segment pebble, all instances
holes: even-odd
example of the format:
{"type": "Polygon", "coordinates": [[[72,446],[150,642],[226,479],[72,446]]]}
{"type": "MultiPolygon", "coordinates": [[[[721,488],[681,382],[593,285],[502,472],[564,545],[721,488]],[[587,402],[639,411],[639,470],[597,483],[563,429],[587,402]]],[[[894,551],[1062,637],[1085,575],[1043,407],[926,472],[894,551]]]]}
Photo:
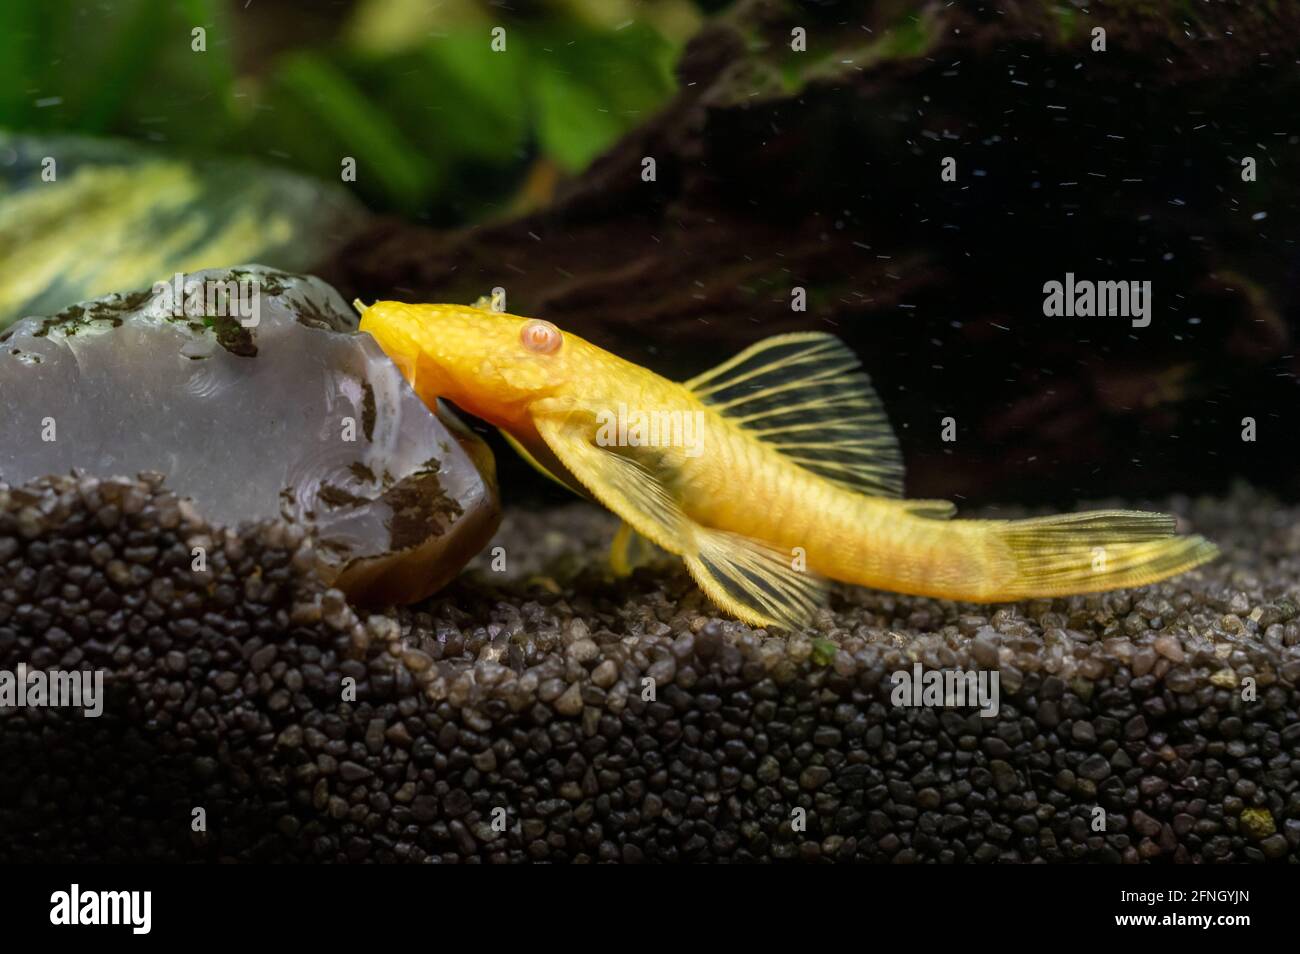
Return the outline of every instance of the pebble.
{"type": "MultiPolygon", "coordinates": [[[[1106,594],[989,608],[983,616],[943,602],[862,591],[834,599],[816,639],[763,635],[709,612],[684,578],[646,573],[587,591],[553,568],[557,591],[471,588],[392,614],[358,613],[311,575],[305,539],[284,525],[231,534],[203,524],[200,509],[182,509],[161,483],[124,481],[102,500],[102,485],[52,477],[20,492],[0,487],[0,668],[73,659],[101,668],[132,697],[112,696],[92,745],[71,732],[56,764],[41,756],[45,729],[19,711],[0,735],[0,763],[17,766],[34,805],[56,804],[71,783],[103,792],[94,824],[73,812],[33,820],[27,803],[0,801],[0,853],[10,859],[315,861],[579,860],[1112,861],[1300,861],[1294,785],[1300,754],[1296,609],[1234,580],[1267,579],[1268,565],[1247,570],[1225,563],[1134,594],[1106,594]],[[890,705],[889,674],[910,670],[914,656],[932,665],[1003,672],[999,716],[890,705]],[[142,792],[179,817],[200,802],[222,817],[222,838],[170,843],[132,808],[142,792]],[[204,575],[189,571],[189,538],[215,540],[204,575]],[[1243,706],[1235,694],[1247,674],[1258,680],[1259,703],[1243,706]],[[807,831],[790,840],[790,807],[805,808],[807,831]],[[1114,823],[1094,833],[1089,812],[1100,802],[1114,823]],[[492,829],[492,808],[506,808],[507,831],[492,829]],[[643,699],[643,677],[655,679],[655,700],[643,699]],[[98,515],[107,504],[120,509],[107,527],[98,515]],[[355,686],[356,698],[340,699],[345,678],[355,686]],[[137,756],[104,760],[116,746],[137,756]]],[[[605,524],[581,508],[506,518],[509,552],[528,555],[527,540],[588,538],[593,561],[605,544],[605,524]]],[[[1252,539],[1271,532],[1248,500],[1195,511],[1210,533],[1252,539]]],[[[1300,561],[1300,540],[1278,530],[1265,559],[1300,561]]]]}

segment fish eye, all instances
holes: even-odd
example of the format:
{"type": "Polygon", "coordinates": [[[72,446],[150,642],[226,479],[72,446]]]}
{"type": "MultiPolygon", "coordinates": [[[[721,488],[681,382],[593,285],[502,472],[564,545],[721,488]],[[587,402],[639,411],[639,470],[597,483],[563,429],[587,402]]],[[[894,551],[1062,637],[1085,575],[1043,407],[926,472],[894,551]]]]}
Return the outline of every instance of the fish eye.
{"type": "Polygon", "coordinates": [[[541,354],[549,354],[557,351],[562,342],[562,335],[558,328],[549,322],[537,319],[528,321],[522,328],[520,336],[522,344],[530,351],[541,354]]]}

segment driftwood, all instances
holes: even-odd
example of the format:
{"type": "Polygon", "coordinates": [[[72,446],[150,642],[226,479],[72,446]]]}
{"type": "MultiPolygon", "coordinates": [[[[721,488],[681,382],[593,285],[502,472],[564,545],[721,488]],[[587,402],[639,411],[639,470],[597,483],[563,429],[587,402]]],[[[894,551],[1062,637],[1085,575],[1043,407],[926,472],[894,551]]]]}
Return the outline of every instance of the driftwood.
{"type": "Polygon", "coordinates": [[[1296,435],[1295,282],[1296,135],[1291,129],[1299,77],[1300,11],[1296,5],[1249,3],[885,3],[815,15],[781,3],[744,3],[695,37],[679,65],[680,94],[537,212],[464,230],[435,231],[392,220],[379,221],[320,271],[350,297],[469,302],[502,285],[512,312],[541,316],[668,374],[693,373],[767,334],[797,329],[834,330],[858,349],[899,431],[909,466],[908,495],[1027,500],[1220,489],[1235,473],[1291,493],[1300,487],[1291,444],[1296,435]],[[1044,283],[1078,279],[1151,282],[1153,311],[1146,328],[1121,317],[1064,318],[1044,315],[1044,283]],[[795,27],[806,29],[808,53],[790,50],[795,27]],[[791,310],[795,287],[806,289],[807,311],[791,310]],[[956,181],[940,180],[945,156],[956,162],[956,181]],[[1254,419],[1257,440],[1243,441],[1244,418],[1254,419]],[[1242,181],[1245,159],[1255,160],[1257,180],[1242,181]],[[645,158],[655,159],[655,181],[642,179],[645,158]],[[1094,51],[1096,27],[1105,29],[1106,51],[1094,51]],[[944,418],[951,418],[956,440],[944,441],[944,418]]]}

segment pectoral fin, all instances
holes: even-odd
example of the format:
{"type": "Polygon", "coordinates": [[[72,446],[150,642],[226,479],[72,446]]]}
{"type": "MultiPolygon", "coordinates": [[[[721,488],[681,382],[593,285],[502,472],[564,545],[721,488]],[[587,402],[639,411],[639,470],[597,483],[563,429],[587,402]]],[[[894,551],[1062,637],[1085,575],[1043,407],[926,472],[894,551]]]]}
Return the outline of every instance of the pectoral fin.
{"type": "Polygon", "coordinates": [[[619,453],[631,448],[599,447],[592,443],[581,426],[570,424],[563,418],[540,415],[533,419],[539,435],[560,463],[593,497],[618,515],[636,531],[664,549],[681,556],[690,549],[689,520],[663,482],[642,462],[629,454],[619,453]]]}
{"type": "Polygon", "coordinates": [[[566,423],[569,418],[558,414],[553,417],[539,415],[533,419],[538,433],[563,466],[599,501],[620,516],[633,531],[682,558],[702,590],[723,609],[751,625],[796,629],[806,624],[825,594],[824,582],[810,573],[794,569],[794,561],[763,543],[737,534],[708,528],[691,519],[680,506],[663,475],[656,473],[652,464],[631,455],[635,448],[597,447],[580,427],[566,423]]]}

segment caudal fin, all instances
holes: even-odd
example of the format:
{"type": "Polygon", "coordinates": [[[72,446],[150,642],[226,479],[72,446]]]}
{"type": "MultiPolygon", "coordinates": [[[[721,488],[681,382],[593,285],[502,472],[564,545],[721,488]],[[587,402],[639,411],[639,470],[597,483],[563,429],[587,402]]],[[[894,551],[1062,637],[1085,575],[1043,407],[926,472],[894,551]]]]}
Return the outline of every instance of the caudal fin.
{"type": "Polygon", "coordinates": [[[1015,570],[1010,585],[1016,598],[1078,594],[1147,585],[1186,571],[1217,557],[1218,549],[1200,536],[1173,537],[1175,521],[1170,515],[1135,511],[1099,511],[1008,522],[998,535],[1007,547],[1015,570]]]}

